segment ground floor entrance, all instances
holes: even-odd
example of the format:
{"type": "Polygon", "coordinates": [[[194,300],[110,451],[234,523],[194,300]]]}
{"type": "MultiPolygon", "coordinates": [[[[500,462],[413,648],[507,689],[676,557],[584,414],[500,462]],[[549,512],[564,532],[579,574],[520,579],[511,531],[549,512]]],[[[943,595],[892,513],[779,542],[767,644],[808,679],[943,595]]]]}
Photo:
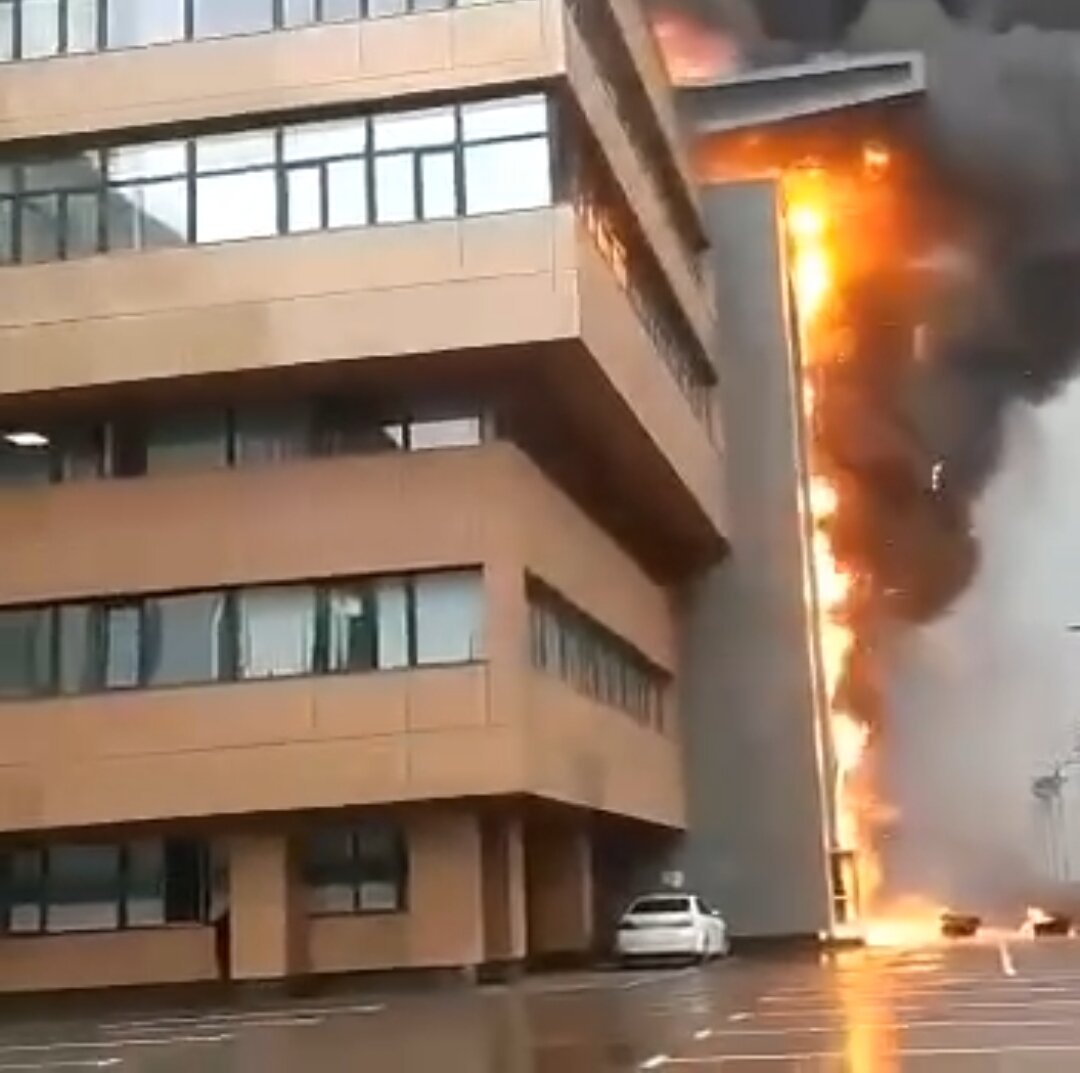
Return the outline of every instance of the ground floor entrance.
{"type": "Polygon", "coordinates": [[[375,970],[486,968],[587,958],[606,943],[616,908],[644,882],[636,877],[657,846],[657,833],[635,823],[618,825],[579,810],[552,810],[507,804],[433,805],[329,817],[263,820],[197,831],[78,841],[59,840],[0,848],[3,934],[0,938],[0,992],[232,981],[266,981],[375,970]]]}

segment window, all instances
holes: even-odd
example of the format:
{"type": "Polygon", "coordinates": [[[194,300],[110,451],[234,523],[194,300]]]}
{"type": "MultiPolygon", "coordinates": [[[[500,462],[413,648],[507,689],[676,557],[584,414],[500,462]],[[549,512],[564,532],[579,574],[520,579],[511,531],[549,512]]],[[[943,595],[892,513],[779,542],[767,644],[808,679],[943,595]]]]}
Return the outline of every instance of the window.
{"type": "Polygon", "coordinates": [[[560,677],[579,691],[605,705],[620,708],[642,723],[658,730],[664,730],[664,698],[668,678],[629,644],[573,607],[559,596],[539,583],[530,580],[530,654],[537,669],[560,677]]]}
{"type": "Polygon", "coordinates": [[[53,617],[49,609],[0,610],[0,697],[9,698],[29,697],[49,692],[52,686],[52,653],[53,617]]]}
{"type": "Polygon", "coordinates": [[[319,914],[403,912],[407,904],[408,864],[404,834],[398,826],[389,822],[371,821],[352,827],[334,827],[317,830],[309,839],[304,867],[305,880],[310,890],[312,912],[319,914]]]}
{"type": "Polygon", "coordinates": [[[462,124],[464,139],[465,211],[467,215],[533,208],[552,203],[551,158],[548,137],[548,102],[544,96],[535,96],[465,105],[462,109],[462,124]]]}
{"type": "Polygon", "coordinates": [[[410,426],[410,449],[416,451],[436,450],[449,448],[477,446],[482,442],[481,420],[478,416],[448,419],[423,421],[414,421],[410,426]]]}
{"type": "Polygon", "coordinates": [[[199,38],[244,34],[270,30],[274,24],[274,0],[194,0],[194,37],[199,38]]]}
{"type": "Polygon", "coordinates": [[[373,133],[376,221],[380,223],[396,223],[453,216],[458,212],[454,150],[456,131],[455,110],[450,107],[378,116],[372,121],[373,133]]]}
{"type": "Polygon", "coordinates": [[[140,660],[142,648],[142,606],[137,603],[104,606],[102,613],[103,626],[102,635],[104,645],[103,662],[103,683],[108,689],[136,687],[141,683],[140,660]]]}
{"type": "Polygon", "coordinates": [[[17,486],[47,484],[51,478],[51,460],[48,442],[23,444],[14,443],[7,439],[0,437],[0,484],[7,486],[17,486]]]}
{"type": "Polygon", "coordinates": [[[365,156],[367,145],[367,122],[361,118],[329,123],[306,124],[286,129],[283,137],[286,183],[288,231],[293,232],[368,224],[368,195],[365,156]]]}
{"type": "Polygon", "coordinates": [[[185,37],[185,0],[107,0],[107,43],[110,48],[121,48],[148,45],[180,40],[185,37]]]}
{"type": "Polygon", "coordinates": [[[0,854],[0,924],[8,933],[19,934],[87,932],[158,926],[168,923],[208,920],[209,898],[208,848],[203,843],[180,840],[141,840],[115,844],[58,844],[45,847],[28,847],[0,854]]]}
{"type": "Polygon", "coordinates": [[[204,137],[196,141],[196,243],[207,243],[269,236],[278,233],[277,204],[277,186],[274,167],[276,156],[273,132],[255,132],[204,137]]]}
{"type": "Polygon", "coordinates": [[[378,652],[379,622],[377,611],[377,593],[369,588],[358,586],[351,588],[331,589],[328,594],[328,670],[332,672],[346,672],[374,669],[379,666],[378,652]]]}
{"type": "Polygon", "coordinates": [[[188,470],[207,470],[226,466],[228,462],[228,432],[226,411],[222,409],[172,413],[154,417],[148,421],[146,433],[146,472],[150,474],[188,470]]]}
{"type": "Polygon", "coordinates": [[[482,649],[482,581],[479,571],[419,576],[414,583],[416,626],[416,660],[419,665],[460,663],[478,659],[482,649]]]}
{"type": "Polygon", "coordinates": [[[187,153],[185,143],[173,142],[122,147],[109,150],[106,157],[108,184],[106,192],[106,242],[109,249],[147,249],[188,243],[190,227],[188,206],[187,153]]]}
{"type": "Polygon", "coordinates": [[[483,649],[483,589],[479,570],[422,574],[405,578],[382,577],[339,581],[319,586],[292,584],[243,589],[172,594],[126,600],[112,600],[0,611],[0,700],[60,694],[75,695],[99,691],[174,686],[331,673],[353,673],[479,660],[483,649]]]}
{"type": "Polygon", "coordinates": [[[305,403],[244,407],[236,413],[236,460],[238,465],[242,465],[281,461],[311,455],[314,440],[312,407],[305,403]]]}
{"type": "Polygon", "coordinates": [[[181,685],[216,681],[224,677],[227,665],[226,638],[226,596],[220,593],[207,593],[160,598],[148,601],[145,608],[146,644],[144,657],[147,684],[153,686],[181,685]]]}
{"type": "Polygon", "coordinates": [[[239,675],[247,680],[311,674],[314,670],[316,611],[315,590],[309,587],[283,587],[249,590],[241,593],[239,599],[239,675]]]}

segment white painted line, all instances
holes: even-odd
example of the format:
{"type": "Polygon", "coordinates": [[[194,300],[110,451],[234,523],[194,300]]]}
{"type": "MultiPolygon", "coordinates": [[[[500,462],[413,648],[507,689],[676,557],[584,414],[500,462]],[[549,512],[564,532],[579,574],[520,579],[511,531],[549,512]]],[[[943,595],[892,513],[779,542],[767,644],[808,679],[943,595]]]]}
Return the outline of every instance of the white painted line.
{"type": "Polygon", "coordinates": [[[65,1069],[101,1069],[112,1068],[122,1064],[123,1060],[118,1058],[83,1060],[28,1064],[8,1064],[0,1065],[0,1073],[24,1073],[24,1071],[41,1071],[65,1069]]]}
{"type": "Polygon", "coordinates": [[[140,1037],[95,1041],[65,1041],[61,1040],[39,1043],[7,1044],[0,1047],[0,1056],[23,1054],[46,1054],[67,1051],[92,1051],[96,1050],[113,1051],[128,1048],[161,1047],[181,1044],[186,1045],[215,1044],[232,1040],[236,1037],[230,1033],[206,1035],[180,1035],[165,1037],[140,1037]]]}
{"type": "Polygon", "coordinates": [[[673,1060],[666,1054],[659,1054],[650,1058],[641,1064],[640,1069],[643,1071],[658,1070],[673,1060]]]}
{"type": "MultiPolygon", "coordinates": [[[[998,1057],[1008,1055],[1014,1056],[1048,1054],[1080,1054],[1080,1044],[1034,1044],[999,1047],[945,1048],[905,1048],[893,1052],[889,1057],[906,1058],[998,1057]]],[[[803,1062],[840,1061],[849,1053],[841,1050],[763,1054],[758,1053],[703,1056],[670,1057],[664,1059],[664,1065],[686,1065],[723,1066],[731,1064],[769,1064],[803,1062]]]]}
{"type": "Polygon", "coordinates": [[[731,1014],[728,1018],[729,1022],[736,1023],[744,1022],[750,1020],[752,1015],[747,1012],[739,1012],[731,1014]]]}
{"type": "Polygon", "coordinates": [[[1017,971],[1007,942],[1002,940],[998,947],[1002,971],[1006,977],[1013,978],[1017,977],[1017,971]]]}
{"type": "Polygon", "coordinates": [[[699,1030],[694,1033],[694,1039],[699,1042],[707,1040],[712,1036],[713,1030],[709,1028],[705,1028],[699,1030]]]}
{"type": "Polygon", "coordinates": [[[385,1011],[386,1004],[363,1004],[318,1007],[304,1006],[281,1008],[253,1009],[245,1011],[230,1011],[180,1014],[158,1018],[100,1023],[97,1027],[100,1031],[117,1032],[164,1028],[180,1028],[189,1026],[230,1024],[256,1019],[287,1017],[324,1017],[362,1015],[373,1015],[385,1011]]]}

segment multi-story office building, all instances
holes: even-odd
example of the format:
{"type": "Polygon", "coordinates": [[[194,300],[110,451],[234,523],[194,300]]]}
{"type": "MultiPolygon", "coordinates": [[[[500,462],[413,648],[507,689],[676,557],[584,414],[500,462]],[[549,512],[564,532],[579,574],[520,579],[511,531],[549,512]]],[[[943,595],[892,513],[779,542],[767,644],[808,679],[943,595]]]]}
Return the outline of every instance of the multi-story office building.
{"type": "Polygon", "coordinates": [[[374,968],[470,966],[585,948],[602,905],[685,824],[678,695],[680,585],[721,556],[725,527],[704,227],[678,143],[670,93],[636,2],[612,0],[0,0],[0,337],[0,990],[276,977],[374,968]]]}

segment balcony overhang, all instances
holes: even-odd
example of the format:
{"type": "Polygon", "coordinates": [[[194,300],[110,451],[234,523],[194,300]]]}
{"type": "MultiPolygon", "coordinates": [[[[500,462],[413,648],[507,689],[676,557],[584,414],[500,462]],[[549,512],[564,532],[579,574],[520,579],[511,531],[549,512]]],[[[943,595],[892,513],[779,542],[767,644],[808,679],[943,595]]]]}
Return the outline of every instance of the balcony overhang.
{"type": "Polygon", "coordinates": [[[750,128],[824,115],[837,110],[914,99],[923,95],[927,87],[925,57],[918,51],[857,56],[827,55],[802,63],[747,72],[731,77],[694,83],[682,87],[681,109],[698,137],[731,133],[750,128]]]}

